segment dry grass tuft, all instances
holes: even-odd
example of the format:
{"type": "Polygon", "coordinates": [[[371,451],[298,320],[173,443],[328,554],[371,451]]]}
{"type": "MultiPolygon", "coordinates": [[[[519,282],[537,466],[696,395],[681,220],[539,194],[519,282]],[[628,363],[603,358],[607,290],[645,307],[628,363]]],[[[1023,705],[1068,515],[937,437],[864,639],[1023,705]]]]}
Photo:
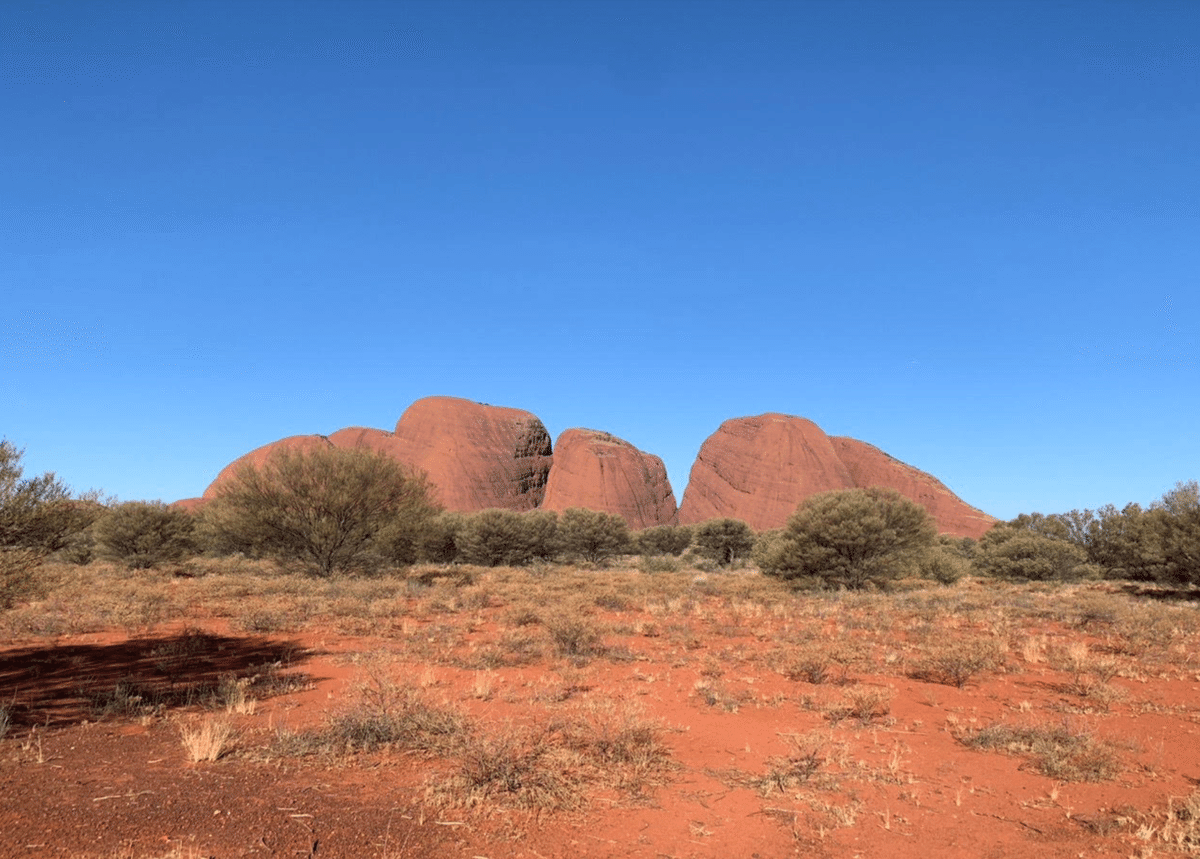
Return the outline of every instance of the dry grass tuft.
{"type": "Polygon", "coordinates": [[[1028,756],[1039,773],[1058,780],[1074,782],[1097,782],[1112,779],[1121,771],[1121,762],[1112,745],[1097,739],[1092,733],[1075,729],[1067,723],[1017,726],[997,723],[980,729],[958,732],[957,739],[970,748],[1028,756]]]}
{"type": "Polygon", "coordinates": [[[835,723],[852,717],[858,720],[860,724],[867,725],[890,714],[891,702],[895,691],[890,687],[857,685],[845,688],[842,693],[842,700],[826,705],[824,711],[826,718],[835,723]]]}
{"type": "Polygon", "coordinates": [[[229,742],[232,735],[232,726],[226,721],[207,717],[197,726],[181,726],[181,740],[191,762],[212,762],[218,760],[230,750],[229,742]]]}
{"type": "Polygon", "coordinates": [[[1143,840],[1165,844],[1173,849],[1192,856],[1200,856],[1200,789],[1196,789],[1188,797],[1171,797],[1166,810],[1158,813],[1151,813],[1138,829],[1136,835],[1143,840]]]}
{"type": "Polygon", "coordinates": [[[461,747],[469,730],[467,720],[460,711],[448,705],[433,702],[422,689],[397,685],[376,675],[359,689],[359,702],[354,706],[330,718],[324,727],[313,731],[295,733],[283,731],[278,734],[271,749],[278,755],[293,756],[356,754],[391,747],[434,755],[450,754],[461,747]]]}

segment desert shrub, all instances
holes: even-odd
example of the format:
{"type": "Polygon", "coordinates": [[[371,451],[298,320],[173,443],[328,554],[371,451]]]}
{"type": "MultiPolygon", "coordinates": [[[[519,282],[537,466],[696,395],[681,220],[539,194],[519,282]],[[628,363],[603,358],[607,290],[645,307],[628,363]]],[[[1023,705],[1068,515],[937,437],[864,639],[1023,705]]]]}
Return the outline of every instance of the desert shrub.
{"type": "Polygon", "coordinates": [[[546,622],[545,626],[558,654],[568,658],[585,660],[602,652],[603,648],[601,631],[587,618],[579,615],[567,614],[555,618],[546,622]]]}
{"type": "Polygon", "coordinates": [[[465,517],[459,512],[443,512],[427,520],[418,537],[418,556],[429,563],[441,564],[455,562],[459,557],[458,541],[465,524],[465,517]]]}
{"type": "Polygon", "coordinates": [[[346,709],[330,717],[324,726],[303,732],[283,732],[276,738],[275,751],[288,756],[355,754],[374,751],[387,746],[414,752],[432,755],[448,754],[460,748],[470,731],[470,724],[460,711],[446,704],[432,701],[421,689],[398,685],[376,674],[357,688],[357,701],[346,709]]]}
{"type": "Polygon", "coordinates": [[[916,559],[915,572],[923,578],[934,580],[941,584],[951,585],[970,572],[971,562],[956,550],[956,549],[940,541],[916,559]]]}
{"type": "Polygon", "coordinates": [[[1063,581],[1081,578],[1085,572],[1081,568],[1086,560],[1086,553],[1076,545],[1063,539],[1001,523],[992,528],[980,541],[974,563],[975,569],[982,575],[1011,580],[1046,581],[1063,581]]]}
{"type": "Polygon", "coordinates": [[[560,550],[568,557],[581,559],[596,564],[603,564],[615,556],[628,551],[630,547],[629,527],[622,516],[580,508],[569,508],[558,517],[557,533],[560,550]]]}
{"type": "Polygon", "coordinates": [[[385,454],[364,450],[329,447],[309,452],[278,450],[261,467],[245,464],[204,510],[212,532],[224,547],[280,559],[301,561],[321,576],[366,570],[383,562],[410,562],[420,533],[437,512],[427,480],[385,454]]]}
{"type": "Polygon", "coordinates": [[[36,477],[23,478],[22,451],[6,440],[0,440],[0,608],[8,607],[17,599],[29,593],[34,583],[34,572],[46,556],[65,547],[73,536],[88,527],[98,514],[94,499],[73,499],[68,490],[50,471],[36,477]]]}
{"type": "Polygon", "coordinates": [[[932,519],[924,508],[890,489],[873,487],[817,494],[807,499],[790,519],[769,561],[770,574],[788,580],[819,579],[827,585],[857,588],[895,578],[906,573],[934,545],[936,530],[932,519]]]}
{"type": "Polygon", "coordinates": [[[1056,724],[1013,725],[997,724],[959,733],[956,738],[969,748],[1029,756],[1038,771],[1050,778],[1074,782],[1097,782],[1114,778],[1120,771],[1120,761],[1111,745],[1098,740],[1092,734],[1074,729],[1068,723],[1056,724]]]}
{"type": "Polygon", "coordinates": [[[96,544],[96,552],[102,558],[122,563],[134,569],[144,569],[179,560],[196,551],[195,518],[192,514],[166,505],[159,501],[150,502],[132,501],[110,506],[92,528],[96,544]]]}
{"type": "Polygon", "coordinates": [[[468,563],[489,566],[515,566],[526,565],[536,560],[546,560],[554,556],[557,527],[557,515],[552,511],[537,510],[524,513],[500,509],[488,509],[465,517],[462,528],[456,538],[460,559],[468,563]]]}
{"type": "Polygon", "coordinates": [[[750,555],[752,562],[765,574],[772,575],[777,572],[777,562],[779,558],[785,529],[777,528],[764,531],[757,534],[753,548],[750,555]]]}
{"type": "Polygon", "coordinates": [[[696,526],[693,533],[693,542],[698,553],[721,566],[729,566],[739,559],[747,557],[754,546],[755,539],[753,530],[743,521],[729,518],[720,518],[707,521],[696,526]]]}
{"type": "Polygon", "coordinates": [[[1163,568],[1159,578],[1165,583],[1175,585],[1200,585],[1200,485],[1195,480],[1184,483],[1180,483],[1153,506],[1152,512],[1159,514],[1162,539],[1163,568]]]}
{"type": "Polygon", "coordinates": [[[496,732],[474,732],[467,737],[459,754],[458,768],[444,782],[431,788],[431,797],[436,803],[471,807],[486,804],[494,804],[525,809],[563,809],[579,807],[584,802],[581,760],[558,742],[553,730],[545,727],[519,727],[510,725],[496,732]]]}
{"type": "Polygon", "coordinates": [[[639,559],[638,568],[641,572],[650,574],[659,573],[671,573],[678,572],[680,568],[680,560],[672,555],[644,555],[639,559]]]}
{"type": "Polygon", "coordinates": [[[692,529],[688,526],[668,525],[645,528],[634,533],[633,538],[636,552],[645,555],[666,555],[679,556],[688,548],[692,539],[692,529]]]}
{"type": "Polygon", "coordinates": [[[984,672],[995,670],[1004,663],[1004,648],[996,641],[976,639],[960,639],[934,643],[924,656],[911,666],[908,674],[917,679],[964,688],[969,681],[984,672]]]}

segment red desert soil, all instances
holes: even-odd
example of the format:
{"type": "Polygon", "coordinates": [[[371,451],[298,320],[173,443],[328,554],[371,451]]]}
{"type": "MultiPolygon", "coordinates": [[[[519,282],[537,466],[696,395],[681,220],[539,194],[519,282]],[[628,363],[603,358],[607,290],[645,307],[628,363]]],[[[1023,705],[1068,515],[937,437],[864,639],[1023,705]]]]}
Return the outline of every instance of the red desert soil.
{"type": "MultiPolygon", "coordinates": [[[[52,607],[29,607],[0,627],[0,695],[12,722],[0,744],[0,857],[572,857],[1072,857],[1143,857],[1200,851],[1200,836],[1183,813],[1167,814],[1200,780],[1200,668],[1195,605],[1166,605],[1092,588],[1064,595],[973,582],[890,595],[794,596],[763,588],[758,576],[734,574],[644,576],[635,572],[564,573],[561,587],[538,591],[540,578],[524,571],[474,571],[456,581],[431,576],[367,593],[325,584],[335,596],[305,612],[277,596],[278,614],[222,602],[217,610],[201,604],[139,630],[30,633],[34,608],[44,625],[52,607]],[[395,743],[370,751],[329,749],[304,756],[284,741],[314,735],[338,715],[395,712],[405,700],[460,714],[480,737],[536,736],[553,747],[540,766],[584,766],[581,758],[557,758],[581,724],[613,741],[625,727],[662,752],[586,770],[593,781],[538,808],[521,808],[523,790],[548,773],[515,768],[476,791],[460,779],[467,751],[429,752],[395,743]],[[1051,762],[1010,737],[996,750],[971,749],[963,740],[996,723],[1080,741],[1051,762]],[[192,763],[182,741],[183,733],[224,721],[234,730],[219,760],[192,763]]],[[[162,599],[187,603],[186,580],[162,599]]]]}

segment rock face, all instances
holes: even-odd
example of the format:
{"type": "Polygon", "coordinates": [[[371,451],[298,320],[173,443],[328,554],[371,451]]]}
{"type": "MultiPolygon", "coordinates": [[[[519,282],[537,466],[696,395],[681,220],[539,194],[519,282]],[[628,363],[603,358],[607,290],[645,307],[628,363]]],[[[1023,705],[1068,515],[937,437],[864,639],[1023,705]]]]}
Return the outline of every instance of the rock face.
{"type": "Polygon", "coordinates": [[[658,457],[641,451],[631,444],[608,433],[586,429],[569,429],[561,433],[554,446],[553,466],[550,470],[542,508],[559,511],[578,506],[622,516],[632,529],[677,523],[676,501],[662,460],[658,457]]]}
{"type": "Polygon", "coordinates": [[[542,422],[532,413],[518,409],[486,405],[451,397],[431,397],[416,401],[400,418],[393,433],[394,443],[376,436],[361,436],[368,444],[391,445],[398,459],[426,473],[436,488],[436,500],[449,510],[468,512],[495,507],[524,511],[541,506],[552,461],[552,441],[542,422]]]}
{"type": "Polygon", "coordinates": [[[309,451],[324,447],[363,448],[382,452],[427,475],[434,488],[434,499],[449,511],[471,512],[494,507],[516,510],[586,508],[622,515],[633,529],[675,523],[690,524],[717,517],[739,518],[758,530],[781,527],[804,499],[822,491],[872,486],[891,487],[929,510],[943,533],[979,537],[997,520],[963,502],[937,479],[895,459],[871,445],[849,438],[831,438],[809,419],[774,413],[728,420],[702,445],[679,510],[661,459],[607,433],[585,429],[566,429],[553,446],[543,423],[530,412],[447,397],[428,397],[410,405],[392,431],[359,427],[344,428],[329,436],[297,435],[259,447],[225,467],[200,498],[178,502],[190,510],[211,499],[243,464],[259,465],[277,450],[309,451]]]}
{"type": "Polygon", "coordinates": [[[259,465],[278,449],[309,450],[330,445],[342,448],[364,447],[389,454],[401,462],[426,473],[434,487],[434,499],[448,510],[471,512],[496,506],[523,512],[541,505],[552,460],[550,435],[537,417],[523,410],[484,405],[456,398],[432,397],[417,401],[400,417],[395,432],[359,427],[344,428],[329,436],[311,435],[290,437],[255,449],[227,466],[205,492],[204,499],[211,499],[244,463],[259,465]]]}
{"type": "Polygon", "coordinates": [[[276,451],[283,450],[305,453],[330,446],[330,441],[326,437],[318,435],[299,435],[285,438],[259,447],[233,461],[223,469],[202,495],[202,500],[207,501],[215,498],[221,487],[232,480],[236,472],[244,465],[251,465],[257,468],[267,461],[276,451]]]}
{"type": "Polygon", "coordinates": [[[979,538],[996,523],[995,518],[965,503],[934,477],[894,458],[870,444],[846,437],[832,437],[831,441],[841,460],[850,472],[856,486],[883,486],[893,488],[906,497],[924,506],[934,518],[941,533],[979,538]]]}
{"type": "Polygon", "coordinates": [[[772,413],[726,421],[702,446],[692,470],[679,512],[680,523],[692,524],[716,517],[739,518],[758,530],[782,527],[801,501],[815,493],[875,485],[892,488],[926,507],[934,517],[942,533],[978,537],[996,520],[962,502],[935,478],[894,459],[874,447],[851,439],[831,438],[812,422],[798,417],[772,413]]]}

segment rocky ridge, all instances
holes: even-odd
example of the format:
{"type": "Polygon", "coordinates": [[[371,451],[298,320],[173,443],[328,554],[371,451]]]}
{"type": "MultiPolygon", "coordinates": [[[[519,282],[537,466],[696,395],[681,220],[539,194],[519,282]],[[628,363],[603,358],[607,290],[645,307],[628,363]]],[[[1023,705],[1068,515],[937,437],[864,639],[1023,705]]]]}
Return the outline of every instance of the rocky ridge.
{"type": "Polygon", "coordinates": [[[830,437],[808,419],[776,413],[727,420],[705,441],[693,466],[682,502],[678,507],[662,460],[609,433],[588,429],[566,429],[553,444],[543,423],[529,411],[446,397],[430,397],[416,401],[402,414],[393,431],[360,427],[345,428],[331,434],[293,436],[256,448],[224,468],[198,501],[190,498],[178,504],[191,508],[216,496],[242,464],[259,465],[276,450],[310,450],[325,446],[376,449],[428,474],[437,502],[450,510],[469,512],[495,507],[515,510],[587,508],[620,515],[634,528],[680,523],[689,524],[716,517],[739,518],[759,530],[782,526],[803,499],[822,491],[871,486],[889,486],[927,508],[943,533],[980,537],[996,520],[959,499],[937,479],[855,438],[830,437]]]}

